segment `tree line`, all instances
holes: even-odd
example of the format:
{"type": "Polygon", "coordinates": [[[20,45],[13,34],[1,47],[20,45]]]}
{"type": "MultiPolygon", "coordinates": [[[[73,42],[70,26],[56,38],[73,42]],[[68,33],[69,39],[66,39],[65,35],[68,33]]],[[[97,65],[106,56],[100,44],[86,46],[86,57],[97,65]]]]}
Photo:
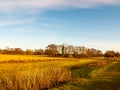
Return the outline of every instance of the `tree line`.
{"type": "Polygon", "coordinates": [[[99,50],[92,48],[87,48],[83,46],[76,46],[65,44],[58,45],[54,44],[48,44],[50,45],[46,46],[45,50],[43,49],[37,49],[33,50],[29,49],[23,50],[20,48],[11,48],[7,47],[6,49],[0,49],[0,54],[8,54],[15,55],[13,54],[26,55],[46,55],[54,57],[73,57],[77,58],[84,57],[103,57],[101,56],[110,57],[119,57],[120,55],[120,53],[118,52],[113,51],[109,50],[108,50],[103,54],[104,53],[100,50],[99,50]]]}

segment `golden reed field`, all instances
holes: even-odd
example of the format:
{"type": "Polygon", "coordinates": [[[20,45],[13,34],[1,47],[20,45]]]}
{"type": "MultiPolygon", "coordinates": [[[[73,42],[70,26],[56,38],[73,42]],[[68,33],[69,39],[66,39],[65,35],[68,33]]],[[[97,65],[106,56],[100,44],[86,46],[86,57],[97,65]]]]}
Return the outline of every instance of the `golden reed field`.
{"type": "Polygon", "coordinates": [[[59,58],[43,56],[31,55],[0,55],[0,90],[49,90],[96,90],[119,90],[120,88],[119,84],[120,68],[120,64],[119,60],[114,61],[109,59],[110,58],[88,58],[84,59],[66,58],[59,58]]]}

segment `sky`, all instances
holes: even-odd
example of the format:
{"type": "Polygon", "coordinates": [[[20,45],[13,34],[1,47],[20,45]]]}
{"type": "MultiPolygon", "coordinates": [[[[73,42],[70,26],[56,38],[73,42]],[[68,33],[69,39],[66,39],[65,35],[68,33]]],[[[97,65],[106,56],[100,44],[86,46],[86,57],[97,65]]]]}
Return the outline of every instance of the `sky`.
{"type": "Polygon", "coordinates": [[[49,44],[61,44],[66,43],[71,45],[80,46],[86,46],[84,47],[99,49],[103,51],[107,50],[111,50],[120,51],[120,20],[120,0],[0,0],[0,48],[12,47],[11,48],[19,47],[23,49],[36,49],[43,48],[43,49],[49,44]]]}

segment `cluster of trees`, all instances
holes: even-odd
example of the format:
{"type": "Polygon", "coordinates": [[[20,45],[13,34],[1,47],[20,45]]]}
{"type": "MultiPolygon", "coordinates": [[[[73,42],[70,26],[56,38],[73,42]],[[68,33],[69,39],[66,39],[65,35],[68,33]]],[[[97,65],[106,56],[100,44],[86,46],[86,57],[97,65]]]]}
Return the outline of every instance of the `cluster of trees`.
{"type": "Polygon", "coordinates": [[[40,49],[34,49],[36,50],[26,49],[25,51],[20,48],[11,48],[7,47],[6,49],[0,49],[0,54],[12,54],[12,55],[16,54],[25,55],[23,54],[30,55],[47,55],[55,57],[73,57],[77,58],[82,57],[99,57],[103,56],[108,57],[119,57],[120,55],[120,53],[119,52],[111,51],[106,51],[104,55],[101,50],[99,50],[92,48],[87,48],[83,46],[76,46],[65,44],[58,45],[54,44],[50,44],[44,49],[46,50],[40,49]]]}
{"type": "Polygon", "coordinates": [[[118,52],[112,51],[108,50],[110,51],[106,51],[104,55],[106,57],[120,57],[120,53],[118,52]]]}
{"type": "Polygon", "coordinates": [[[91,48],[87,48],[83,46],[76,46],[64,44],[60,45],[51,44],[47,46],[45,50],[45,54],[52,56],[56,56],[69,57],[97,57],[98,55],[98,57],[103,55],[102,52],[102,51],[91,48]]]}
{"type": "Polygon", "coordinates": [[[44,55],[44,50],[42,49],[34,49],[36,50],[26,49],[25,51],[20,48],[11,48],[7,47],[6,49],[0,49],[0,54],[8,54],[12,55],[16,54],[21,55],[26,55],[24,54],[29,55],[44,55]]]}

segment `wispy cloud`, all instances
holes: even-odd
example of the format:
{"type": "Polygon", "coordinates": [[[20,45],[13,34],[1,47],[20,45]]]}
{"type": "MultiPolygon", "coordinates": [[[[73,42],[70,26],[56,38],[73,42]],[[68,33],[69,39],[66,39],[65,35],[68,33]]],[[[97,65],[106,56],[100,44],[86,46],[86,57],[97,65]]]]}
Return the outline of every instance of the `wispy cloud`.
{"type": "Polygon", "coordinates": [[[120,0],[0,0],[0,11],[6,12],[7,10],[7,12],[12,11],[16,11],[14,10],[18,11],[16,10],[20,9],[34,11],[40,9],[38,10],[53,8],[51,9],[58,8],[66,8],[64,7],[69,8],[73,7],[76,8],[86,8],[102,5],[120,5],[120,0]]]}
{"type": "Polygon", "coordinates": [[[1,18],[0,16],[0,21],[1,19],[0,23],[0,27],[12,26],[19,25],[23,25],[30,24],[35,22],[36,18],[32,17],[20,17],[22,18],[18,17],[20,18],[16,17],[16,19],[14,15],[12,16],[11,16],[8,18],[1,18]]]}
{"type": "Polygon", "coordinates": [[[23,29],[11,29],[13,30],[9,30],[13,32],[19,32],[17,33],[22,32],[28,32],[26,33],[31,32],[35,32],[35,30],[23,29]]]}
{"type": "Polygon", "coordinates": [[[24,21],[20,21],[16,20],[15,21],[7,20],[5,21],[0,22],[0,27],[12,26],[25,23],[24,21]]]}

